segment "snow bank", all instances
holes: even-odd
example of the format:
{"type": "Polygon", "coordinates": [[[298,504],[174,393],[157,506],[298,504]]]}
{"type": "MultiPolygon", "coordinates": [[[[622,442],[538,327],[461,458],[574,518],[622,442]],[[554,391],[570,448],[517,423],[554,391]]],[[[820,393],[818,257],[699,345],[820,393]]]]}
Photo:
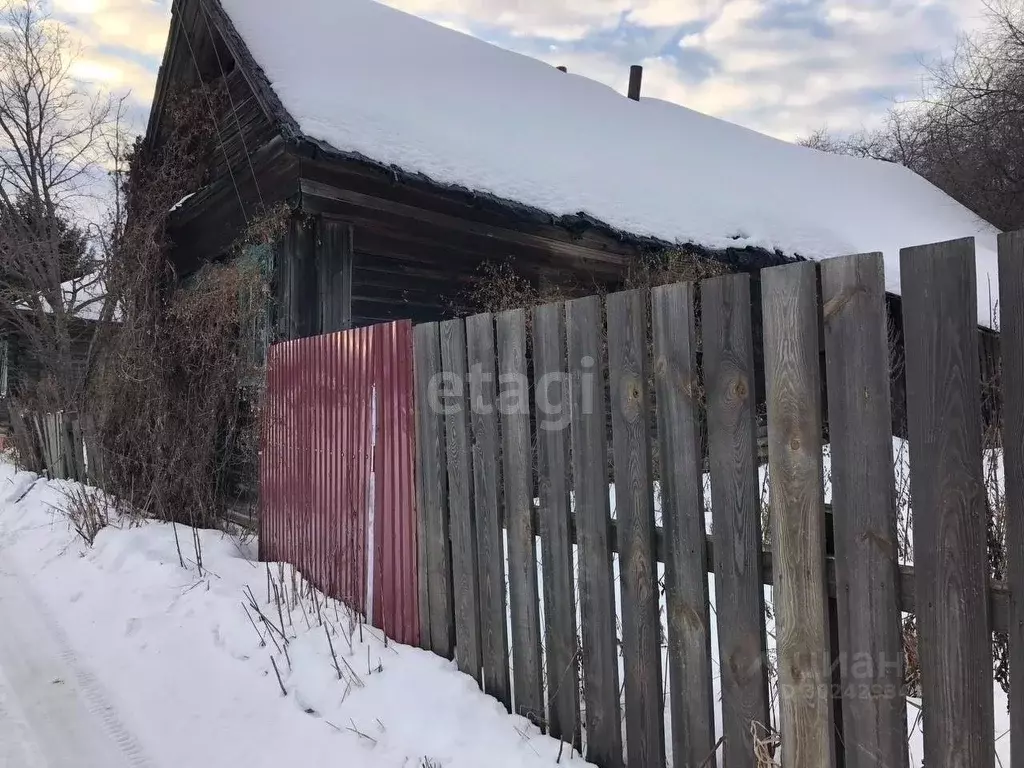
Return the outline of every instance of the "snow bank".
{"type": "Polygon", "coordinates": [[[626,232],[716,248],[752,245],[813,259],[863,252],[885,252],[888,289],[900,292],[898,252],[905,247],[971,236],[978,237],[979,319],[989,322],[989,294],[996,295],[995,230],[916,174],[893,164],[831,155],[786,143],[673,104],[648,98],[636,104],[603,85],[368,0],[293,0],[285,14],[278,0],[220,0],[283,103],[306,134],[339,149],[452,184],[530,205],[557,215],[583,212],[626,232]]]}
{"type": "MultiPolygon", "coordinates": [[[[193,561],[192,530],[180,527],[177,532],[189,567],[180,568],[173,527],[161,524],[107,528],[88,549],[74,536],[60,511],[73,484],[40,480],[0,462],[0,565],[23,580],[56,620],[83,663],[102,684],[121,721],[160,766],[236,766],[329,765],[476,768],[483,765],[513,768],[555,767],[560,746],[522,718],[510,716],[447,661],[424,651],[387,642],[377,631],[351,622],[343,607],[317,600],[346,678],[340,682],[315,605],[308,597],[283,614],[289,653],[278,652],[265,624],[258,635],[242,607],[249,589],[271,622],[279,624],[276,601],[267,602],[267,569],[254,561],[252,544],[216,532],[200,531],[204,569],[200,572],[193,561]],[[273,654],[289,696],[283,697],[270,661],[273,654]]],[[[292,595],[293,573],[270,568],[281,588],[292,595]]]]}

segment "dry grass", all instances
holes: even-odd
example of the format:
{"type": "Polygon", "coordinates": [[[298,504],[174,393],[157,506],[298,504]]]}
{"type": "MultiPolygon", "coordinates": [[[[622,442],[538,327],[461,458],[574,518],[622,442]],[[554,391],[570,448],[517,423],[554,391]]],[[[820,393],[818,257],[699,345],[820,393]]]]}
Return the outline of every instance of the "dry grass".
{"type": "Polygon", "coordinates": [[[72,483],[65,491],[65,502],[61,511],[78,536],[90,546],[94,543],[99,532],[106,528],[117,514],[115,506],[101,491],[72,483]]]}
{"type": "Polygon", "coordinates": [[[557,281],[532,278],[526,276],[510,261],[500,263],[488,262],[482,265],[473,279],[467,292],[459,298],[458,306],[452,309],[494,313],[521,308],[531,309],[536,306],[622,290],[645,289],[676,283],[701,280],[727,273],[727,266],[705,256],[681,250],[671,250],[666,252],[642,254],[623,273],[620,280],[614,284],[569,274],[559,275],[557,281]]]}
{"type": "Polygon", "coordinates": [[[781,743],[781,736],[775,729],[755,721],[751,723],[751,734],[756,768],[778,768],[782,764],[776,759],[781,743]]]}

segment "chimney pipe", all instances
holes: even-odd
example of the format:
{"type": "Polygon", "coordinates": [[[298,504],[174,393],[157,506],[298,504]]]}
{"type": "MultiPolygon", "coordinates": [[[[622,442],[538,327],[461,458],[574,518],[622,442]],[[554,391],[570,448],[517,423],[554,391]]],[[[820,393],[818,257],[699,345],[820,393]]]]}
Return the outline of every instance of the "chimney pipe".
{"type": "Polygon", "coordinates": [[[641,92],[643,72],[643,67],[639,65],[633,65],[630,69],[630,73],[628,91],[628,98],[635,101],[639,101],[641,96],[641,92]]]}

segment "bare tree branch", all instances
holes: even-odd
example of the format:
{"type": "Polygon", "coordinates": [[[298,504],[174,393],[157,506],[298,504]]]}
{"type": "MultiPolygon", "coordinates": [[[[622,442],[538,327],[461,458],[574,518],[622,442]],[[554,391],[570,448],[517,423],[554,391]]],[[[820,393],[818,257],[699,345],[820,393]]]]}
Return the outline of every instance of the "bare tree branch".
{"type": "Polygon", "coordinates": [[[846,137],[833,136],[823,128],[801,142],[816,149],[895,162],[908,166],[986,220],[1005,230],[1024,227],[1024,38],[1024,6],[1017,0],[989,0],[986,6],[989,24],[982,32],[961,38],[952,55],[929,66],[924,91],[920,98],[893,106],[886,125],[875,131],[862,131],[846,137]]]}
{"type": "MultiPolygon", "coordinates": [[[[0,0],[0,253],[0,318],[48,383],[55,407],[73,407],[84,391],[89,362],[74,355],[90,328],[78,320],[80,285],[68,281],[98,270],[89,234],[97,230],[79,224],[82,204],[96,193],[117,138],[110,135],[122,116],[123,103],[84,88],[71,75],[78,51],[65,27],[50,17],[41,0],[0,0]]],[[[91,303],[103,303],[102,292],[93,288],[88,292],[91,303]]],[[[103,309],[90,312],[90,316],[103,316],[103,309]]]]}

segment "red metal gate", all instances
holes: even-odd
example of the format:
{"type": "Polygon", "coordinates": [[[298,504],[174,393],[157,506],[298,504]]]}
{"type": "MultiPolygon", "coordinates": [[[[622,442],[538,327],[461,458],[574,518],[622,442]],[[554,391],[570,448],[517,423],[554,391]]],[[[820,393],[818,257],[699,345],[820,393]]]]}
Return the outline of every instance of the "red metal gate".
{"type": "Polygon", "coordinates": [[[323,592],[347,603],[398,642],[415,645],[419,642],[414,454],[415,444],[411,323],[397,322],[275,344],[270,347],[261,462],[260,558],[292,563],[323,592]]]}

